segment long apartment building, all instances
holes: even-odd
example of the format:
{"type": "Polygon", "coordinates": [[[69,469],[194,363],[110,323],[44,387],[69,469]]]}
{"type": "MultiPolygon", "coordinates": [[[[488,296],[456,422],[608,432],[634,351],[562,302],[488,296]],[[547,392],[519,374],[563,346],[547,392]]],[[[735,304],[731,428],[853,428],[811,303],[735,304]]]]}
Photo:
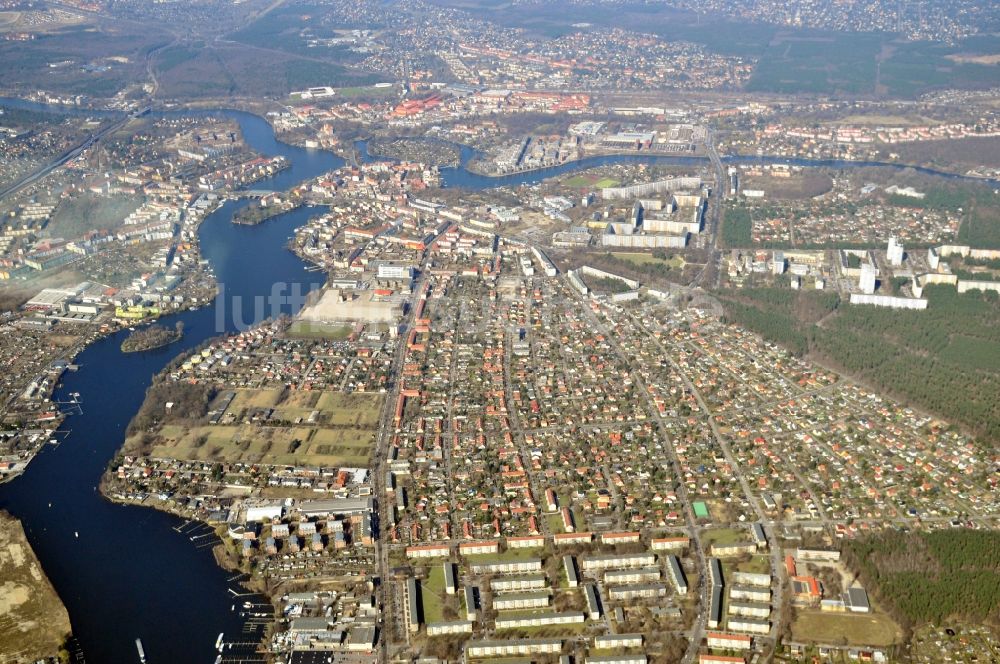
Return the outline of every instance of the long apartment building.
{"type": "Polygon", "coordinates": [[[656,565],[656,555],[652,553],[637,553],[633,554],[620,554],[594,555],[582,557],[580,561],[581,570],[584,574],[593,575],[598,572],[615,569],[650,567],[656,565]]]}

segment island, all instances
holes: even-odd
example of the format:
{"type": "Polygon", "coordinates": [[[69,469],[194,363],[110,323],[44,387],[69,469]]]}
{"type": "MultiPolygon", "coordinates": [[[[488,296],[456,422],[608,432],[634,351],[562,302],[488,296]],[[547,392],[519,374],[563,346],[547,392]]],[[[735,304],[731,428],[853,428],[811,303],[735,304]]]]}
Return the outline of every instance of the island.
{"type": "Polygon", "coordinates": [[[303,204],[302,199],[282,199],[280,194],[270,194],[259,202],[251,204],[236,211],[232,219],[233,223],[241,225],[257,225],[282,214],[295,210],[303,204]]]}
{"type": "Polygon", "coordinates": [[[151,325],[146,328],[132,332],[121,344],[121,350],[126,353],[147,351],[165,346],[179,340],[183,335],[183,323],[178,322],[173,329],[158,325],[151,325]]]}

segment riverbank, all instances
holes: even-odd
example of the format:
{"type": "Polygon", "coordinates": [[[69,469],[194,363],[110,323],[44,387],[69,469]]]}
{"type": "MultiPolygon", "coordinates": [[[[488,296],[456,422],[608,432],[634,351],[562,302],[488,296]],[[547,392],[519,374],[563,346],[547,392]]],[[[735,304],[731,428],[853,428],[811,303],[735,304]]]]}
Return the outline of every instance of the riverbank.
{"type": "MultiPolygon", "coordinates": [[[[254,302],[280,282],[306,292],[319,285],[315,274],[285,247],[290,229],[304,223],[311,212],[298,209],[258,227],[231,224],[232,215],[250,202],[226,200],[195,227],[201,256],[219,286],[214,305],[177,313],[164,311],[163,323],[185,322],[185,337],[173,345],[142,353],[122,353],[120,346],[128,332],[114,327],[85,345],[74,360],[81,370],[67,373],[52,395],[54,401],[68,403],[78,394],[82,406],[59,429],[60,445],[44,447],[16,481],[0,485],[0,505],[21,519],[39,559],[68,610],[77,640],[89,662],[135,661],[135,638],[141,638],[150,661],[212,661],[217,654],[213,644],[221,631],[244,643],[258,640],[262,630],[232,608],[233,595],[247,592],[242,586],[234,590],[232,576],[219,567],[209,547],[201,549],[176,528],[184,524],[176,516],[107,500],[96,488],[100,478],[120,446],[125,425],[138,410],[151,379],[179,353],[199,346],[203,341],[253,325],[261,316],[254,302]],[[78,530],[88,556],[77,555],[77,548],[67,546],[66,534],[78,530]],[[150,569],[169,592],[150,589],[150,569]],[[115,560],[110,574],[107,560],[115,560]]],[[[282,191],[343,165],[343,160],[325,151],[303,150],[278,142],[264,119],[241,111],[213,111],[239,122],[247,145],[260,154],[286,156],[292,166],[256,187],[282,191]]],[[[262,315],[291,313],[292,303],[282,303],[262,315]]]]}
{"type": "Polygon", "coordinates": [[[58,657],[70,635],[71,627],[68,613],[42,569],[28,541],[21,522],[4,512],[0,512],[0,549],[4,554],[0,559],[0,578],[4,579],[0,587],[0,662],[33,662],[58,657]]]}
{"type": "MultiPolygon", "coordinates": [[[[18,481],[0,487],[0,503],[23,521],[42,564],[66,605],[89,662],[135,661],[134,638],[141,637],[151,661],[212,661],[218,632],[241,636],[245,622],[231,610],[235,589],[208,546],[202,549],[179,529],[184,523],[171,511],[144,509],[104,498],[95,485],[119,450],[127,423],[139,409],[152,376],[161,372],[175,357],[219,335],[249,328],[262,317],[254,309],[278,283],[307,290],[323,279],[286,249],[289,234],[313,213],[301,208],[254,227],[231,224],[232,217],[246,202],[229,201],[204,219],[198,229],[200,249],[223,285],[214,305],[172,317],[185,323],[185,337],[174,346],[146,353],[121,354],[120,345],[127,332],[117,331],[87,346],[78,359],[82,370],[67,375],[53,398],[67,402],[73,393],[82,393],[85,407],[60,429],[66,438],[59,447],[45,450],[18,481]],[[66,535],[78,529],[85,557],[66,535]],[[158,583],[167,591],[151,589],[151,569],[158,583]],[[110,574],[106,560],[116,561],[110,574]]],[[[257,116],[234,112],[253,148],[263,154],[288,154],[292,167],[268,181],[268,188],[284,191],[302,181],[341,166],[343,162],[324,150],[305,151],[277,142],[265,121],[257,116]]],[[[528,177],[490,179],[470,176],[461,169],[445,169],[448,186],[488,187],[530,181],[528,177]]],[[[283,308],[264,312],[269,316],[290,312],[291,305],[282,303],[283,308]]],[[[582,161],[552,175],[590,165],[582,161]]],[[[140,507],[158,507],[147,498],[140,507]]]]}

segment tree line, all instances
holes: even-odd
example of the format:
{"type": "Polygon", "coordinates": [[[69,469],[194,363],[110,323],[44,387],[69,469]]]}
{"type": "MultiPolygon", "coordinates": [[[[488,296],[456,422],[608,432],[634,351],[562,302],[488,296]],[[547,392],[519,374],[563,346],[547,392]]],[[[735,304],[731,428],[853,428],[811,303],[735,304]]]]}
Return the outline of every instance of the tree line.
{"type": "Polygon", "coordinates": [[[952,618],[977,622],[997,619],[997,612],[1000,607],[1000,532],[962,529],[923,533],[889,531],[863,539],[848,541],[843,546],[843,560],[847,567],[857,572],[861,582],[905,629],[911,629],[925,623],[941,624],[952,618]]]}
{"type": "Polygon", "coordinates": [[[841,306],[837,295],[765,288],[722,291],[718,295],[725,308],[727,320],[744,326],[783,346],[798,357],[809,354],[917,406],[964,425],[985,441],[1000,442],[1000,364],[995,357],[1000,350],[1000,298],[994,293],[969,293],[960,295],[950,286],[931,286],[925,291],[931,303],[926,311],[903,311],[864,306],[841,306]],[[823,326],[815,324],[823,318],[823,326]]]}

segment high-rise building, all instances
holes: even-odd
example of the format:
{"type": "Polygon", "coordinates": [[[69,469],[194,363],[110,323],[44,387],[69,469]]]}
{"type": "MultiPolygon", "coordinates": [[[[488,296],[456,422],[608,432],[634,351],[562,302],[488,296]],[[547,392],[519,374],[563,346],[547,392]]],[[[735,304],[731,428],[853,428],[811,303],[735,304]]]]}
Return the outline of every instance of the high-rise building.
{"type": "Polygon", "coordinates": [[[859,282],[859,286],[863,294],[872,294],[875,292],[876,284],[877,271],[873,263],[869,262],[864,262],[861,267],[861,272],[859,282]]]}
{"type": "Polygon", "coordinates": [[[772,258],[772,273],[776,275],[784,274],[786,266],[786,260],[783,252],[779,251],[775,251],[772,258]]]}
{"type": "Polygon", "coordinates": [[[903,262],[905,251],[903,246],[898,243],[897,239],[894,236],[889,238],[887,253],[887,258],[891,266],[900,266],[903,262]]]}

